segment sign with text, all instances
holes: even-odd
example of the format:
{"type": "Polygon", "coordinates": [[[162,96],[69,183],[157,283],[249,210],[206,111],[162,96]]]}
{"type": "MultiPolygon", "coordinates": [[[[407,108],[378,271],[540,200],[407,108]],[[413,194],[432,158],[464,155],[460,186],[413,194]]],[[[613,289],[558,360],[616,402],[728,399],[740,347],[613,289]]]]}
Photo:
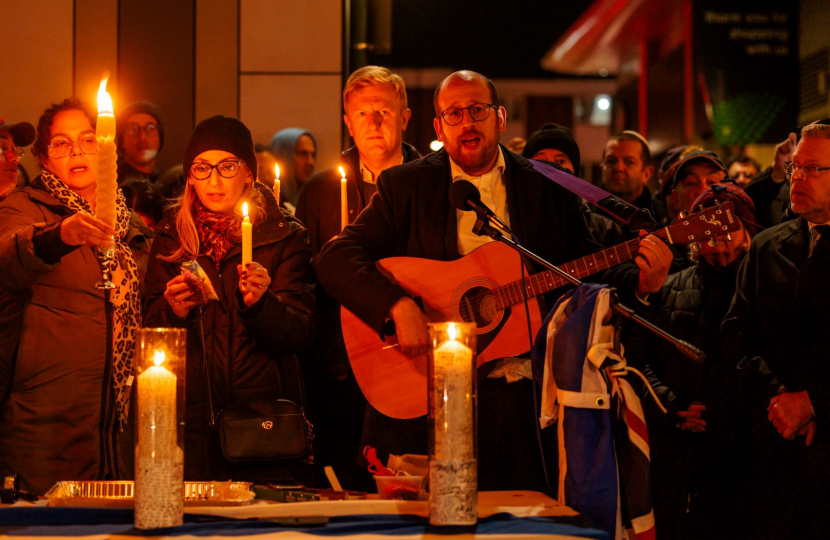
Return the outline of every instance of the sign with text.
{"type": "Polygon", "coordinates": [[[796,127],[799,105],[798,2],[788,2],[757,0],[748,3],[741,0],[693,0],[693,43],[697,77],[716,139],[723,146],[781,142],[796,127]]]}

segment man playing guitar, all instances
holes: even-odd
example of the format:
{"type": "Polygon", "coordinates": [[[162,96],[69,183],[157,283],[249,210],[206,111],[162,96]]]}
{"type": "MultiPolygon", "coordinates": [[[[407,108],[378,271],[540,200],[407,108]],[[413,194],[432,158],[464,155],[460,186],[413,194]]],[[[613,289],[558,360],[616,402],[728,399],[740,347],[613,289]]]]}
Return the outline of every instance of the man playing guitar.
{"type": "MultiPolygon", "coordinates": [[[[392,319],[401,351],[415,359],[426,354],[428,345],[427,316],[410,296],[377,268],[375,262],[392,256],[406,256],[445,261],[454,261],[490,240],[471,233],[475,215],[452,208],[447,197],[452,182],[463,179],[475,184],[482,196],[482,201],[508,224],[523,246],[555,264],[576,259],[594,250],[578,197],[536,172],[527,161],[498,145],[500,133],[506,129],[506,115],[491,81],[477,73],[462,70],[447,77],[436,89],[434,128],[445,149],[413,162],[389,169],[380,175],[377,195],[354,223],[324,248],[316,266],[319,281],[334,298],[382,336],[388,319],[392,319]]],[[[545,489],[543,466],[537,451],[532,382],[524,378],[509,385],[504,377],[487,379],[485,367],[480,369],[479,398],[479,490],[545,489]]],[[[363,440],[383,453],[427,453],[427,424],[423,417],[409,420],[396,420],[377,413],[368,418],[363,440]]],[[[672,255],[665,244],[652,236],[641,240],[636,261],[640,271],[636,293],[645,294],[658,291],[667,274],[672,255]]],[[[560,290],[547,293],[548,308],[560,290]]],[[[487,367],[497,371],[500,362],[492,362],[487,367]]],[[[515,260],[518,275],[519,255],[515,260]]]]}

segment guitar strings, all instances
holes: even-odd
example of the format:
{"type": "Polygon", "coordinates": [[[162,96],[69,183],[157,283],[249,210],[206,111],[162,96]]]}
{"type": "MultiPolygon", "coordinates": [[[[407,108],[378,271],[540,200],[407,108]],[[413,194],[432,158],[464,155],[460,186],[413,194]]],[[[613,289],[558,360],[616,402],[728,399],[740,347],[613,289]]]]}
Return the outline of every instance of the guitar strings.
{"type": "MultiPolygon", "coordinates": [[[[483,300],[488,296],[497,297],[497,303],[504,297],[506,301],[512,303],[505,307],[521,302],[522,290],[519,279],[493,289],[489,289],[470,295],[463,296],[458,308],[459,313],[465,321],[475,322],[474,312],[479,312],[483,300]],[[512,301],[516,296],[516,302],[512,301]]],[[[640,238],[635,238],[625,242],[597,252],[577,260],[562,264],[561,268],[568,270],[571,265],[577,271],[578,261],[582,261],[588,271],[588,265],[585,261],[589,256],[594,259],[594,271],[591,275],[612,267],[621,264],[619,250],[624,247],[628,252],[626,256],[632,258],[632,248],[639,245],[640,238]],[[596,256],[601,254],[603,256],[605,268],[601,268],[600,260],[596,256]],[[610,263],[608,255],[613,252],[612,259],[616,258],[616,262],[610,263]]],[[[550,271],[544,271],[527,277],[531,282],[533,288],[537,287],[540,281],[549,286],[545,278],[550,271]]],[[[551,290],[567,284],[566,280],[561,276],[552,273],[553,284],[551,290]]],[[[666,241],[665,229],[659,229],[650,233],[666,241]]]]}

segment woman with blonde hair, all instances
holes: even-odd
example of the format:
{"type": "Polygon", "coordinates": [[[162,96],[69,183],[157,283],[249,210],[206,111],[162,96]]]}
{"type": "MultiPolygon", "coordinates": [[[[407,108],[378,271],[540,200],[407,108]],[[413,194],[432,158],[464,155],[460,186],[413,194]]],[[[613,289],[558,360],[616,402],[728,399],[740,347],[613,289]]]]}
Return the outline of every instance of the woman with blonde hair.
{"type": "Polygon", "coordinates": [[[270,190],[256,181],[257,163],[250,131],[238,120],[217,115],[198,124],[185,150],[184,167],[186,182],[184,193],[160,224],[148,269],[145,326],[187,328],[185,475],[186,480],[225,479],[263,481],[291,474],[282,461],[251,461],[225,447],[220,437],[223,411],[230,408],[287,398],[301,403],[302,382],[295,355],[311,341],[315,303],[311,287],[310,250],[305,229],[289,215],[280,211],[270,190]],[[253,260],[244,267],[241,263],[241,205],[247,201],[253,226],[253,260]],[[190,263],[195,260],[212,287],[206,287],[190,263]]]}

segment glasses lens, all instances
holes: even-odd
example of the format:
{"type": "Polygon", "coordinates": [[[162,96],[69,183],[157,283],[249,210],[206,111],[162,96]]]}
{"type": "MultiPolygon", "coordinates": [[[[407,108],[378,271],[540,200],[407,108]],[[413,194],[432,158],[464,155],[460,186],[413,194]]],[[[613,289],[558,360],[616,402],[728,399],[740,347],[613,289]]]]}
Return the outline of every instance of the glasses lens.
{"type": "Polygon", "coordinates": [[[456,125],[460,123],[464,112],[461,109],[453,108],[445,110],[442,114],[442,117],[447,124],[452,126],[456,125]]]}
{"type": "Polygon", "coordinates": [[[240,167],[239,163],[235,161],[226,161],[218,164],[216,167],[222,177],[227,178],[233,178],[238,174],[240,167]]]}
{"type": "Polygon", "coordinates": [[[486,105],[474,105],[469,108],[470,114],[473,119],[477,121],[481,121],[486,119],[489,115],[489,110],[490,108],[486,105]]]}
{"type": "Polygon", "coordinates": [[[208,178],[211,174],[212,166],[206,163],[199,162],[191,165],[190,170],[191,175],[198,180],[203,180],[208,178]]]}
{"type": "Polygon", "coordinates": [[[97,139],[93,136],[89,135],[81,138],[78,142],[80,146],[82,152],[86,154],[93,154],[97,153],[97,139]]]}
{"type": "Polygon", "coordinates": [[[135,137],[139,136],[140,132],[143,131],[145,136],[149,137],[157,134],[157,125],[154,123],[150,123],[143,126],[133,123],[127,126],[125,131],[128,136],[135,137]]]}
{"type": "Polygon", "coordinates": [[[783,163],[785,171],[786,174],[792,174],[794,171],[794,163],[790,161],[783,163]]]}
{"type": "Polygon", "coordinates": [[[24,153],[23,149],[17,147],[13,144],[5,142],[0,143],[0,155],[9,158],[13,156],[22,157],[24,153]]]}
{"type": "Polygon", "coordinates": [[[71,148],[71,141],[66,138],[56,138],[51,141],[49,147],[51,150],[54,157],[58,158],[62,158],[68,156],[70,152],[71,148]]]}

